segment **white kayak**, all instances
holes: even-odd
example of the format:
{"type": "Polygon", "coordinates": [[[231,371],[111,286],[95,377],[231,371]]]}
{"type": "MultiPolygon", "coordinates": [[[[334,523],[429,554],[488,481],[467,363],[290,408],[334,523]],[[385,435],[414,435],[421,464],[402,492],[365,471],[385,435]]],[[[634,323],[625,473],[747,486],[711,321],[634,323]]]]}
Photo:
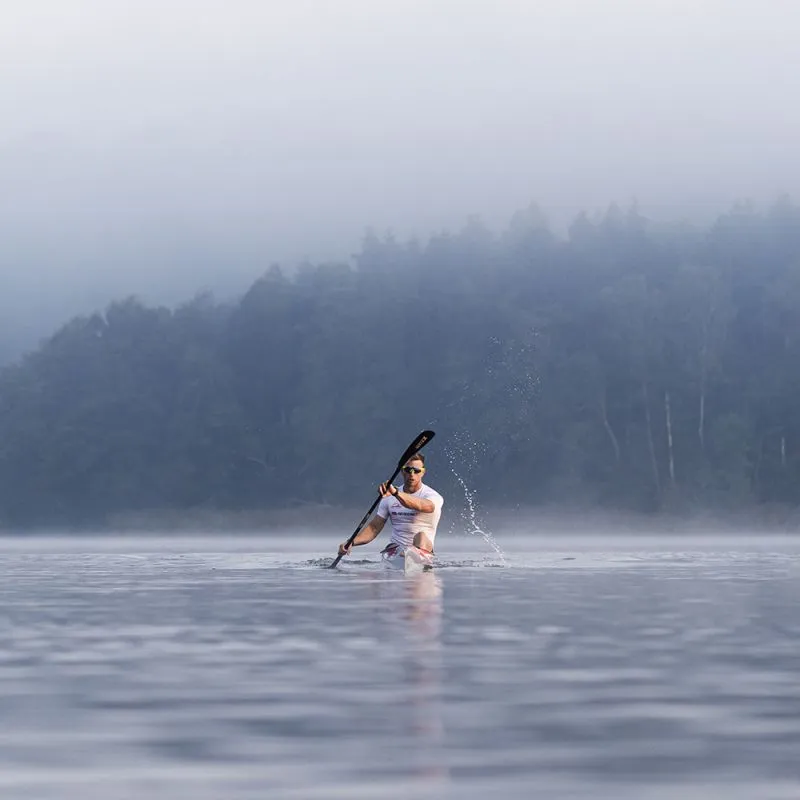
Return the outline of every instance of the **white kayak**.
{"type": "Polygon", "coordinates": [[[432,569],[433,565],[433,554],[410,544],[404,549],[397,547],[388,547],[381,553],[383,565],[390,569],[402,570],[407,574],[432,569]]]}

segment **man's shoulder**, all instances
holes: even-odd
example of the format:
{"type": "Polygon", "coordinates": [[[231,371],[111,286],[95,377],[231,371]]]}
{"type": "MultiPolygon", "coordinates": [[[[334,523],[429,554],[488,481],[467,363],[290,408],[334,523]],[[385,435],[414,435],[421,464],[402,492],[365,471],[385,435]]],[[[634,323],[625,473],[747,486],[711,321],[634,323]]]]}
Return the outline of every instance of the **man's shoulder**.
{"type": "Polygon", "coordinates": [[[427,484],[423,484],[421,494],[425,498],[434,500],[437,499],[443,501],[443,496],[427,484]]]}

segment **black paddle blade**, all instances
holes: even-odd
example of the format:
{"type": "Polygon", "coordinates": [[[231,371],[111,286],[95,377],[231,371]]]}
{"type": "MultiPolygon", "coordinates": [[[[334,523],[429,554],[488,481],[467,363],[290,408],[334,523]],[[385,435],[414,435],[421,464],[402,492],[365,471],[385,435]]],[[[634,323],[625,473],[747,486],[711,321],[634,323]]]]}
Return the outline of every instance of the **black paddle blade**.
{"type": "Polygon", "coordinates": [[[401,467],[434,438],[435,432],[431,430],[426,430],[421,432],[404,453],[398,462],[398,466],[401,467]]]}

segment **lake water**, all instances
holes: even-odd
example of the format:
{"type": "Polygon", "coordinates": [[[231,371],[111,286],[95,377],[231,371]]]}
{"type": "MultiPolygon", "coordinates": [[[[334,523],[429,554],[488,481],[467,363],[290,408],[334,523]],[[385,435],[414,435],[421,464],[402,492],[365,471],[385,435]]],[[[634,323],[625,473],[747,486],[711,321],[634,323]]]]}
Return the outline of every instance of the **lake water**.
{"type": "Polygon", "coordinates": [[[414,578],[381,569],[376,546],[360,548],[336,570],[326,570],[337,539],[287,536],[279,546],[275,538],[10,539],[0,542],[4,570],[0,591],[0,798],[192,800],[254,798],[606,798],[639,800],[800,798],[800,540],[787,537],[505,537],[500,555],[477,536],[441,536],[439,567],[414,578]]]}

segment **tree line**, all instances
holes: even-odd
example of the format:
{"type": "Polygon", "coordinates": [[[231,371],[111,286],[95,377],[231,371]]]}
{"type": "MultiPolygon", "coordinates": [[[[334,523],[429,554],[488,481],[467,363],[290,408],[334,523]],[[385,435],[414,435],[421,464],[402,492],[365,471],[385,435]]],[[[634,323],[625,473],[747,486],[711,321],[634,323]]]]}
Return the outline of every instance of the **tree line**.
{"type": "Polygon", "coordinates": [[[123,298],[100,313],[71,319],[36,349],[0,371],[0,524],[11,527],[98,524],[117,512],[157,509],[272,509],[320,503],[347,505],[365,501],[416,432],[430,426],[439,434],[431,447],[431,484],[455,494],[465,480],[486,503],[582,505],[649,511],[798,504],[800,495],[800,209],[784,198],[765,211],[741,204],[708,225],[654,225],[633,209],[611,208],[598,219],[580,214],[563,237],[555,234],[535,207],[520,212],[498,233],[473,218],[458,233],[437,235],[424,242],[370,234],[350,263],[305,264],[290,271],[272,265],[237,301],[221,302],[202,294],[174,310],[123,298]]]}

